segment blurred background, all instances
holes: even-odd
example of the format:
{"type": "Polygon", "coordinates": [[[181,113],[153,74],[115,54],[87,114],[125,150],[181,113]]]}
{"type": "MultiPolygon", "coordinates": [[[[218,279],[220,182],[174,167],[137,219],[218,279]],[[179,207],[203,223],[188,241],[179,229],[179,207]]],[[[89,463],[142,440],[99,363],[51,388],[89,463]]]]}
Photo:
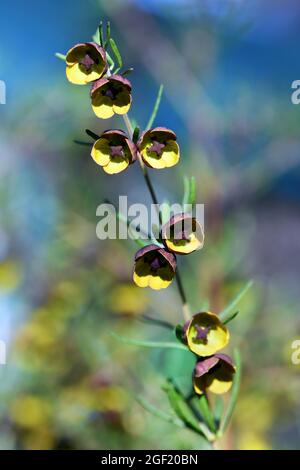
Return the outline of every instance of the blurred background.
{"type": "Polygon", "coordinates": [[[291,364],[292,342],[300,337],[299,296],[300,252],[299,186],[300,182],[299,137],[300,108],[291,103],[291,82],[300,78],[300,62],[298,58],[300,6],[296,0],[201,0],[66,0],[62,2],[17,1],[1,3],[0,26],[0,78],[7,86],[6,105],[0,105],[0,339],[7,344],[7,365],[0,365],[0,449],[200,449],[205,444],[188,430],[177,429],[144,410],[135,397],[141,396],[160,409],[169,412],[169,405],[161,387],[168,375],[180,383],[189,382],[193,365],[185,352],[174,350],[151,350],[123,344],[110,335],[110,331],[136,339],[171,340],[168,330],[141,322],[144,314],[176,324],[181,320],[181,305],[175,285],[160,293],[136,288],[131,282],[133,258],[137,246],[131,241],[101,241],[96,238],[96,208],[106,197],[117,203],[119,194],[128,194],[130,202],[150,202],[137,165],[116,176],[107,176],[89,157],[89,148],[74,144],[74,139],[86,140],[85,127],[99,133],[109,127],[123,127],[121,118],[101,122],[92,114],[87,87],[74,87],[66,81],[64,63],[54,57],[55,52],[65,53],[74,43],[89,41],[101,20],[110,20],[126,66],[132,67],[133,103],[130,114],[142,127],[147,122],[160,82],[166,86],[156,124],[174,128],[182,148],[182,160],[176,168],[151,173],[160,200],[181,201],[184,175],[197,177],[197,202],[205,204],[205,249],[180,261],[184,282],[193,313],[207,307],[219,313],[251,278],[255,284],[239,304],[240,314],[231,325],[230,353],[235,345],[241,348],[243,363],[242,387],[234,419],[221,447],[229,449],[297,449],[300,441],[300,366],[291,364]]]}

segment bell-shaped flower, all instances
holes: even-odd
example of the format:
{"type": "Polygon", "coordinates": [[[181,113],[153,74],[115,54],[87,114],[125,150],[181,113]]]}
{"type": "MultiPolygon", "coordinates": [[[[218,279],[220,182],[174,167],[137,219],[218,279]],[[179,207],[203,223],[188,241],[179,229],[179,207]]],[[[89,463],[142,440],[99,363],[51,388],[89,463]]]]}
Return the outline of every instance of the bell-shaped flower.
{"type": "Polygon", "coordinates": [[[167,249],[177,254],[188,254],[193,252],[202,248],[204,243],[204,233],[201,225],[196,218],[188,214],[181,213],[173,216],[171,218],[162,228],[162,239],[167,249]]]}
{"type": "Polygon", "coordinates": [[[136,160],[136,146],[127,136],[122,130],[106,130],[94,144],[91,153],[91,155],[95,162],[102,167],[105,172],[109,174],[115,174],[123,171],[136,160]]]}
{"type": "Polygon", "coordinates": [[[232,385],[234,376],[236,369],[231,358],[225,354],[216,354],[216,355],[198,360],[193,373],[193,383],[194,389],[197,394],[202,394],[208,391],[217,394],[222,394],[228,392],[232,385]]]}
{"type": "Polygon", "coordinates": [[[111,117],[115,114],[122,115],[126,114],[130,108],[132,100],[131,93],[131,83],[125,78],[120,75],[114,75],[102,78],[93,83],[91,90],[91,94],[92,108],[98,118],[107,119],[111,117]]]}
{"type": "Polygon", "coordinates": [[[81,43],[76,45],[69,50],[66,55],[66,76],[71,83],[80,85],[84,85],[101,78],[107,69],[106,54],[104,49],[99,45],[90,41],[89,43],[81,43]]]}
{"type": "Polygon", "coordinates": [[[149,287],[156,290],[162,289],[168,287],[171,283],[174,277],[176,269],[176,259],[174,255],[156,245],[152,244],[138,250],[135,256],[135,263],[133,279],[136,285],[140,287],[149,287]]]}
{"type": "Polygon", "coordinates": [[[230,335],[228,330],[224,324],[220,320],[216,314],[209,312],[202,312],[194,315],[184,326],[185,338],[190,350],[199,356],[210,356],[222,349],[228,344],[230,335]]]}
{"type": "Polygon", "coordinates": [[[157,127],[144,132],[141,136],[138,143],[139,152],[146,165],[152,168],[161,169],[174,166],[179,161],[180,155],[179,147],[176,141],[176,135],[172,130],[162,127],[157,127]]]}

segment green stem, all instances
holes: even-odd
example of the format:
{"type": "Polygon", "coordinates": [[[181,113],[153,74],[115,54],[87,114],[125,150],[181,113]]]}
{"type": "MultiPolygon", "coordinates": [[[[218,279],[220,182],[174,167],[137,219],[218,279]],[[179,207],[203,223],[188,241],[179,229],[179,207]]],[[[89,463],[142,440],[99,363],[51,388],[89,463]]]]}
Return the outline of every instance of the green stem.
{"type": "MultiPolygon", "coordinates": [[[[158,212],[158,216],[160,225],[162,225],[162,220],[161,213],[159,209],[159,205],[157,197],[147,169],[138,151],[138,160],[147,186],[151,196],[152,200],[156,207],[158,212]]],[[[177,283],[178,290],[182,303],[182,310],[184,321],[189,320],[191,316],[190,309],[187,300],[183,285],[180,274],[179,268],[177,266],[175,275],[177,283]]],[[[123,115],[123,119],[129,135],[132,138],[134,130],[128,115],[128,114],[123,115]]]]}

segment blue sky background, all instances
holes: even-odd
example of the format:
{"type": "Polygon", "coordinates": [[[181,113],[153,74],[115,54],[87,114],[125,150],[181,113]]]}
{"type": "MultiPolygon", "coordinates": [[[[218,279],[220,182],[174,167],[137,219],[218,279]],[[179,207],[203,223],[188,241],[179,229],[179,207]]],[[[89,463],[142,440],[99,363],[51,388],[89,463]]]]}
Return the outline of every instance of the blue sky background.
{"type": "MultiPolygon", "coordinates": [[[[296,1],[267,2],[255,1],[250,3],[243,0],[223,2],[213,0],[204,2],[189,0],[159,0],[135,0],[139,7],[155,14],[164,22],[174,18],[177,22],[196,21],[197,16],[205,12],[216,17],[216,28],[220,27],[219,33],[229,38],[243,21],[250,25],[242,35],[241,41],[225,51],[219,66],[221,93],[223,78],[234,69],[236,79],[244,78],[254,81],[258,79],[267,82],[269,88],[286,86],[300,74],[300,66],[298,58],[298,45],[300,41],[300,32],[298,27],[300,15],[300,8],[296,1]],[[229,14],[224,4],[241,6],[236,17],[232,17],[224,27],[224,17],[229,14]],[[175,7],[170,9],[170,3],[175,7]]],[[[44,85],[56,80],[60,71],[60,67],[53,55],[55,51],[65,51],[80,37],[89,39],[91,30],[97,27],[98,20],[103,14],[96,1],[65,0],[61,2],[40,2],[36,0],[25,1],[17,0],[13,2],[3,2],[1,6],[0,31],[0,75],[8,84],[8,93],[13,101],[16,96],[29,92],[29,86],[44,85]]],[[[235,78],[231,74],[231,80],[235,78]]]]}

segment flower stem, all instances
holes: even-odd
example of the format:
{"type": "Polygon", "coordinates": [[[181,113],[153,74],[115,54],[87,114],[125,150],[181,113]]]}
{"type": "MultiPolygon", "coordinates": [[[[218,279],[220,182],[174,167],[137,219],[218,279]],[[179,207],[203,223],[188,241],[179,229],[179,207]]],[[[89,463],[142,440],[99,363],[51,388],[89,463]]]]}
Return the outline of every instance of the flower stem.
{"type": "Polygon", "coordinates": [[[187,321],[190,319],[191,315],[189,305],[187,301],[186,295],[183,286],[179,269],[177,267],[175,276],[176,278],[178,290],[181,298],[182,304],[182,311],[184,320],[187,321]]]}
{"type": "MultiPolygon", "coordinates": [[[[138,151],[137,155],[140,166],[143,173],[144,179],[148,188],[153,202],[156,205],[160,225],[162,225],[162,219],[158,201],[155,191],[146,166],[143,161],[138,151]]],[[[178,266],[177,266],[175,275],[177,283],[178,291],[181,299],[182,305],[182,310],[184,321],[189,320],[191,316],[190,309],[187,300],[180,273],[178,266]]],[[[128,116],[128,114],[124,114],[123,117],[124,122],[130,137],[132,138],[134,130],[132,126],[131,122],[128,116]]]]}

